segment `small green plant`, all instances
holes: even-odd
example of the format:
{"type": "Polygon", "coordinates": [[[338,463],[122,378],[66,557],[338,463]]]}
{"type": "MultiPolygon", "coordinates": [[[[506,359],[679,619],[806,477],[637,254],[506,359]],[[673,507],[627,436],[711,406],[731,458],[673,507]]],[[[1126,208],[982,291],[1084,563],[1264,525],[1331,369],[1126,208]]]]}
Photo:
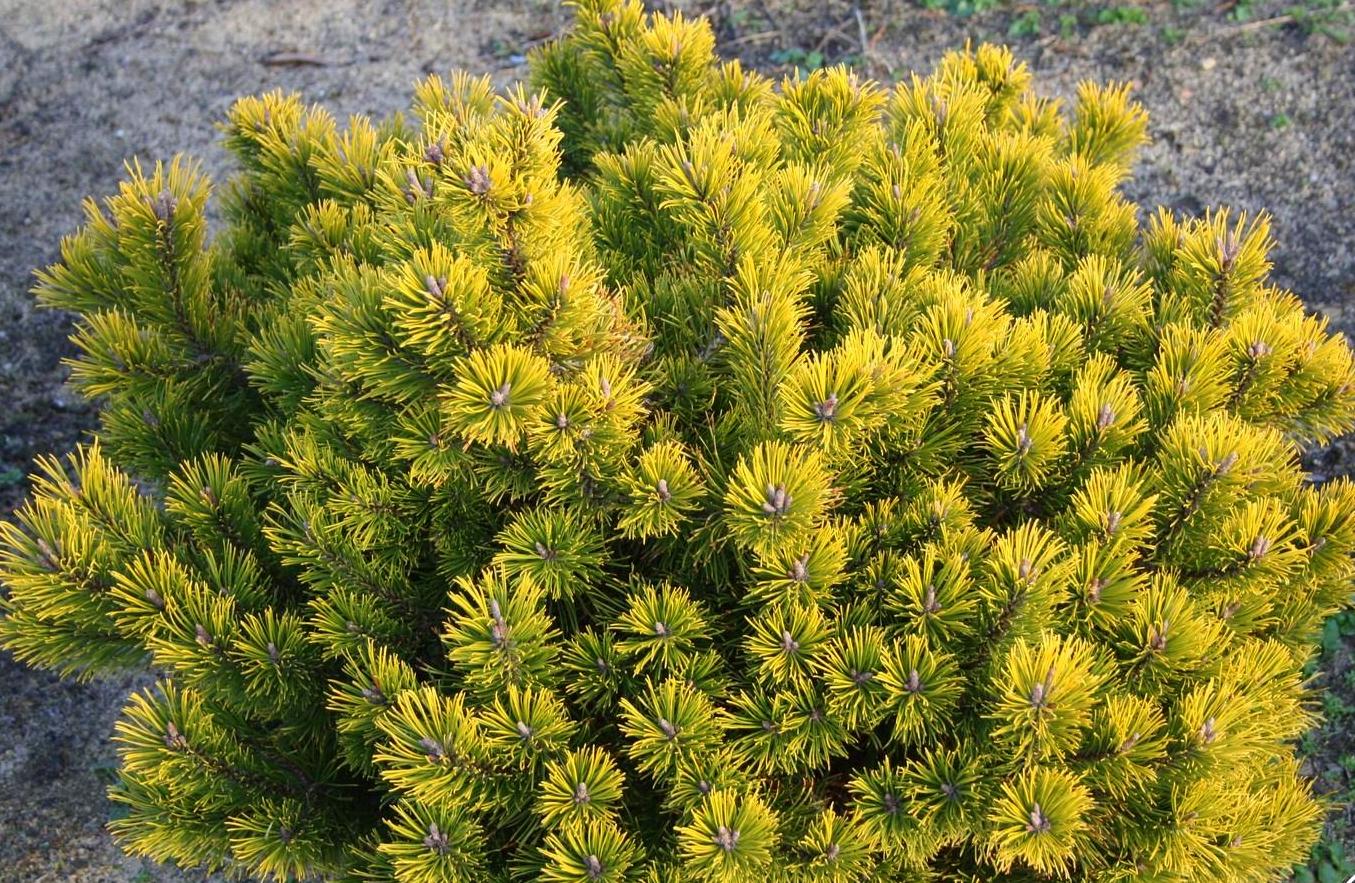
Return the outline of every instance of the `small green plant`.
{"type": "Polygon", "coordinates": [[[1037,9],[1028,9],[1014,18],[1009,26],[1008,32],[1011,37],[1026,37],[1037,36],[1041,29],[1041,12],[1037,9]]]}
{"type": "Polygon", "coordinates": [[[1038,94],[1009,51],[989,46],[945,56],[935,72],[885,89],[837,66],[773,81],[715,57],[707,23],[645,13],[639,1],[587,0],[572,33],[534,53],[531,85],[496,95],[487,79],[431,77],[418,85],[411,114],[339,127],[325,111],[277,94],[239,101],[223,127],[240,171],[221,192],[221,233],[208,238],[209,185],[190,161],[136,166],[38,280],[41,301],[77,314],[72,382],[102,405],[98,441],[39,463],[32,497],[0,531],[0,642],[24,661],[78,677],[150,663],[162,679],[130,700],[117,727],[114,835],[135,855],[281,880],[614,883],[1054,880],[1129,881],[1277,880],[1310,854],[1324,815],[1293,753],[1318,704],[1304,676],[1328,616],[1346,604],[1355,567],[1355,486],[1304,482],[1298,446],[1355,426],[1355,363],[1345,342],[1269,281],[1265,216],[1140,214],[1120,192],[1148,121],[1125,87],[1084,84],[1067,110],[1038,94]]]}
{"type": "Polygon", "coordinates": [[[823,68],[826,60],[822,51],[816,50],[806,50],[802,47],[794,46],[783,50],[779,50],[771,54],[770,58],[773,63],[790,67],[798,71],[813,71],[823,68]]]}
{"type": "Polygon", "coordinates": [[[1148,23],[1148,14],[1142,7],[1134,5],[1112,5],[1098,10],[1096,14],[1096,20],[1098,24],[1118,24],[1141,25],[1148,23]]]}
{"type": "Polygon", "coordinates": [[[1255,9],[1257,0],[1238,0],[1231,7],[1228,13],[1228,18],[1235,22],[1244,23],[1252,20],[1255,16],[1255,9]]]}
{"type": "Polygon", "coordinates": [[[1314,849],[1308,863],[1294,869],[1293,883],[1349,883],[1351,876],[1355,874],[1355,863],[1346,855],[1345,848],[1341,843],[1335,840],[1324,838],[1314,849]]]}
{"type": "Polygon", "coordinates": [[[1335,41],[1343,44],[1351,41],[1352,27],[1355,23],[1355,7],[1347,0],[1307,0],[1303,3],[1292,7],[1287,12],[1303,32],[1321,34],[1335,41]]]}
{"type": "Polygon", "coordinates": [[[935,10],[942,10],[961,17],[967,17],[983,13],[998,8],[1002,5],[1002,0],[921,0],[924,8],[935,10]]]}
{"type": "Polygon", "coordinates": [[[728,14],[729,23],[736,29],[741,30],[748,27],[753,17],[753,9],[749,6],[739,5],[730,10],[728,14]]]}
{"type": "Polygon", "coordinates": [[[1343,638],[1355,636],[1355,611],[1344,610],[1329,618],[1324,624],[1321,640],[1321,647],[1323,652],[1330,655],[1338,652],[1342,646],[1343,638]]]}
{"type": "Polygon", "coordinates": [[[1305,668],[1305,677],[1332,679],[1323,698],[1324,726],[1321,731],[1305,735],[1301,743],[1302,752],[1316,771],[1320,788],[1337,808],[1306,864],[1295,869],[1294,881],[1334,881],[1346,883],[1355,872],[1355,864],[1347,857],[1343,843],[1350,837],[1349,807],[1355,802],[1355,749],[1346,735],[1355,731],[1355,708],[1348,699],[1355,693],[1355,667],[1350,666],[1348,646],[1355,635],[1355,611],[1344,610],[1326,621],[1322,630],[1320,655],[1310,661],[1305,668]]]}

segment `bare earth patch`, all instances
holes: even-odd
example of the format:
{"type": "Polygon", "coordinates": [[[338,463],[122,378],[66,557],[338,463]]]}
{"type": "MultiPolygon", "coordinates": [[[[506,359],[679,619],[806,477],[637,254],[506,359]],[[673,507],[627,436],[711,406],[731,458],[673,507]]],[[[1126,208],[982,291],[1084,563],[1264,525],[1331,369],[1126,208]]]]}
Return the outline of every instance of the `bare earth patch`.
{"type": "MultiPolygon", "coordinates": [[[[93,411],[64,388],[67,318],[35,309],[28,294],[32,269],[55,261],[59,238],[79,225],[82,197],[113,191],[130,156],[150,161],[183,152],[199,157],[218,180],[228,171],[213,128],[236,96],[275,89],[296,90],[342,117],[353,112],[379,116],[406,106],[415,79],[461,66],[507,83],[524,74],[524,53],[568,22],[554,3],[536,0],[0,0],[0,517],[8,514],[27,492],[23,478],[36,455],[67,451],[93,423],[93,411]]],[[[1023,39],[1013,45],[1047,91],[1070,96],[1080,79],[1131,80],[1150,113],[1152,138],[1128,190],[1137,201],[1193,213],[1217,204],[1272,212],[1276,239],[1274,278],[1350,334],[1355,328],[1355,48],[1292,26],[1242,27],[1206,14],[1182,23],[1185,37],[1168,43],[1156,27],[1103,27],[1066,41],[1023,39]]],[[[80,685],[31,671],[0,653],[0,880],[29,883],[204,880],[202,872],[180,872],[123,857],[102,829],[112,809],[103,792],[115,760],[107,740],[123,698],[144,676],[80,685]]],[[[1011,15],[1002,13],[962,20],[908,6],[863,3],[859,19],[850,3],[754,2],[685,5],[716,14],[723,50],[769,71],[812,52],[829,62],[849,57],[880,80],[930,68],[943,52],[973,39],[1003,40],[1011,15]]],[[[1310,740],[1311,765],[1325,791],[1350,792],[1352,774],[1340,762],[1355,753],[1355,734],[1331,725],[1310,740]]],[[[1355,469],[1355,457],[1340,443],[1309,458],[1316,471],[1328,477],[1355,469]]],[[[1351,677],[1336,677],[1328,709],[1355,706],[1351,677]]],[[[1352,638],[1344,637],[1330,656],[1339,675],[1350,661],[1352,638]]],[[[1350,819],[1338,817],[1337,830],[1351,831],[1350,819]]]]}

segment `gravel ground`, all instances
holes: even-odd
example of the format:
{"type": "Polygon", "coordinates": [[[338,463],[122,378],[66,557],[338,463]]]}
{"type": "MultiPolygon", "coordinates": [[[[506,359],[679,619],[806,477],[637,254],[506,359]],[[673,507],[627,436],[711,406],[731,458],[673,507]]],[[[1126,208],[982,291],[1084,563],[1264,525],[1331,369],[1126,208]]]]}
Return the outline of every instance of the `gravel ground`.
{"type": "MultiPolygon", "coordinates": [[[[482,0],[0,0],[0,516],[7,514],[25,493],[22,475],[37,454],[67,450],[92,423],[92,412],[63,387],[68,319],[34,309],[28,295],[31,269],[54,261],[59,237],[79,224],[81,198],[113,191],[129,156],[153,160],[181,151],[198,156],[218,179],[227,171],[213,128],[235,96],[279,88],[298,91],[336,112],[381,115],[406,106],[412,82],[426,73],[464,67],[510,81],[524,72],[521,55],[567,20],[552,2],[482,0]]],[[[1188,18],[1165,8],[1157,11],[1185,34],[1169,43],[1156,28],[1098,28],[1069,40],[1024,40],[1013,47],[1035,70],[1043,90],[1067,96],[1083,78],[1131,80],[1151,114],[1152,143],[1129,190],[1139,201],[1195,212],[1220,203],[1274,214],[1274,278],[1350,333],[1355,322],[1355,48],[1290,26],[1239,26],[1207,13],[1188,18]]],[[[201,881],[204,874],[161,868],[122,856],[101,829],[111,810],[102,794],[113,762],[107,739],[122,700],[138,678],[75,685],[29,670],[0,653],[0,882],[201,881]]],[[[725,49],[768,68],[790,47],[815,49],[831,60],[851,54],[879,79],[928,68],[947,50],[971,38],[1001,39],[1009,20],[1000,13],[966,20],[880,3],[855,7],[837,2],[712,3],[725,49]]],[[[1314,767],[1349,752],[1354,734],[1324,733],[1314,767]]],[[[1312,459],[1323,473],[1347,472],[1345,446],[1339,444],[1312,459]]]]}

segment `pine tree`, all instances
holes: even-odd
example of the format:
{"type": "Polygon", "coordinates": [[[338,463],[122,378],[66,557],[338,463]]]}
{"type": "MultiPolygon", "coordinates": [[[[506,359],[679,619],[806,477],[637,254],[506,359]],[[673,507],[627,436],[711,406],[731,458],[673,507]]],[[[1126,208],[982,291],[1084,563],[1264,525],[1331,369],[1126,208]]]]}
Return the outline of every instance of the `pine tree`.
{"type": "Polygon", "coordinates": [[[1314,714],[1304,670],[1323,618],[1347,603],[1355,567],[1355,486],[1304,482],[1299,446],[1355,428],[1355,365],[1346,343],[1269,282],[1265,216],[1139,214],[1120,191],[1148,123],[1123,86],[1084,85],[1069,108],[1034,93],[1027,69],[991,45],[948,55],[932,75],[885,88],[840,67],[773,82],[716,56],[706,21],[645,14],[637,0],[582,0],[575,30],[534,55],[532,82],[497,96],[486,79],[430,77],[417,87],[412,114],[339,126],[326,112],[277,93],[238,102],[223,128],[240,170],[221,194],[222,232],[207,237],[208,182],[190,161],[137,167],[39,278],[38,298],[77,315],[72,381],[102,407],[98,439],[38,466],[32,497],[0,531],[0,643],[24,661],[80,678],[149,663],[161,681],[130,700],[117,727],[116,837],[133,854],[280,880],[495,881],[1257,881],[1278,879],[1311,845],[1323,814],[1293,753],[1314,714]]]}

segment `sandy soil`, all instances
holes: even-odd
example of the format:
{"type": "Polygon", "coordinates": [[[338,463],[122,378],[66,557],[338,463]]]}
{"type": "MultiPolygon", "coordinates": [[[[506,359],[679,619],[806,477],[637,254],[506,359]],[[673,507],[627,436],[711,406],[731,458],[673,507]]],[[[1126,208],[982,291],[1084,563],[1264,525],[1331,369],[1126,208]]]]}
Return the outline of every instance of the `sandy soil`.
{"type": "MultiPolygon", "coordinates": [[[[227,171],[213,129],[235,96],[278,88],[300,91],[336,112],[381,115],[407,105],[411,83],[425,73],[461,67],[490,72],[505,84],[523,73],[522,54],[563,25],[567,17],[547,0],[91,0],[0,0],[0,517],[9,512],[25,492],[21,476],[37,453],[66,451],[92,422],[91,411],[63,388],[67,318],[34,309],[27,294],[32,269],[54,261],[59,237],[80,222],[80,198],[113,190],[126,157],[163,158],[180,151],[199,156],[218,178],[227,171]]],[[[1205,14],[1182,22],[1168,9],[1161,14],[1183,26],[1186,38],[1170,45],[1154,28],[1098,28],[1071,41],[1025,40],[1013,48],[1034,67],[1046,91],[1066,95],[1084,78],[1132,80],[1152,115],[1153,144],[1146,152],[1130,192],[1139,200],[1192,212],[1217,203],[1272,211],[1276,236],[1275,277],[1350,332],[1355,325],[1355,48],[1288,26],[1242,27],[1205,14]]],[[[0,881],[202,881],[202,872],[178,872],[123,857],[101,829],[111,810],[102,793],[114,760],[106,739],[123,698],[137,678],[81,686],[29,671],[0,653],[0,881]]],[[[881,78],[930,67],[943,51],[969,38],[1002,38],[1008,21],[1001,13],[965,22],[888,3],[864,4],[860,23],[848,3],[713,3],[724,48],[766,68],[790,45],[819,50],[830,60],[852,54],[881,78]]],[[[1345,472],[1345,448],[1339,445],[1313,460],[1320,472],[1345,472]]],[[[1323,743],[1348,751],[1339,732],[1323,743]]]]}

